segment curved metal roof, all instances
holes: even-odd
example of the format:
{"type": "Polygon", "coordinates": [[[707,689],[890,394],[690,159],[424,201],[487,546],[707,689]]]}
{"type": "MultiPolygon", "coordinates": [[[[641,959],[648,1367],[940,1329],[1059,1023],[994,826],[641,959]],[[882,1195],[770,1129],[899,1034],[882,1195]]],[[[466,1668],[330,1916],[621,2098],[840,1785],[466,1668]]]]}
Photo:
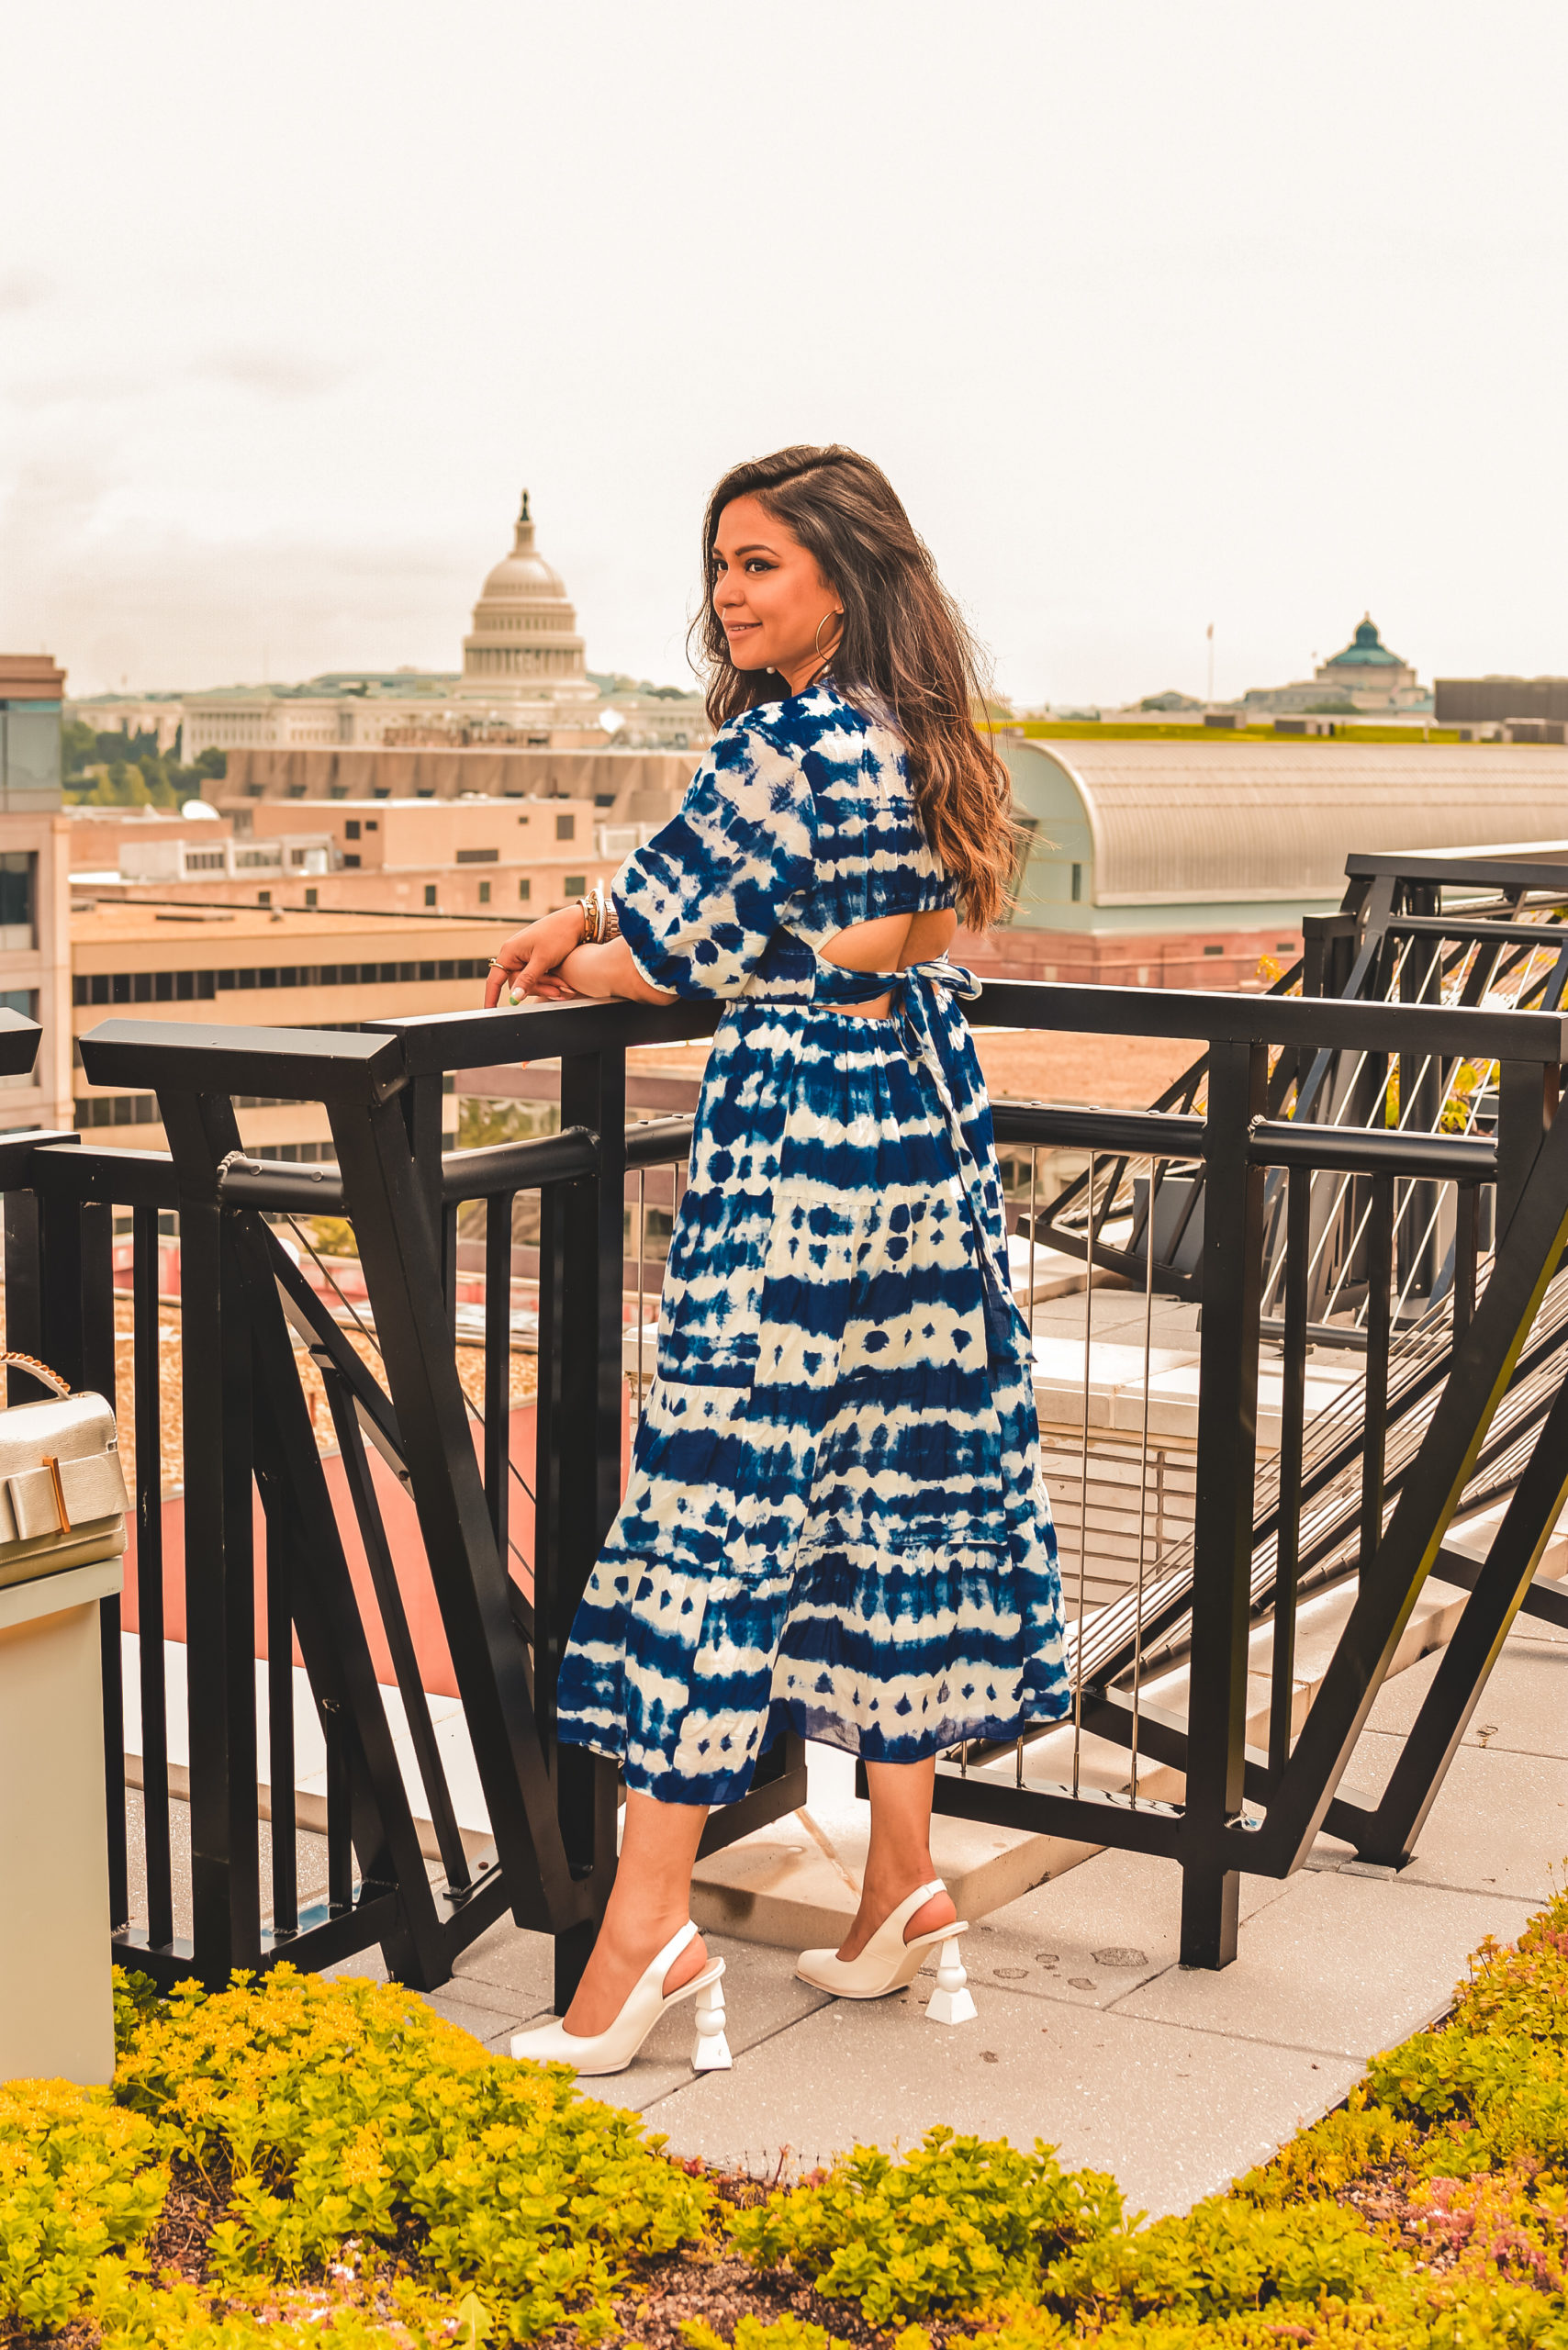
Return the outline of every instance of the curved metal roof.
{"type": "MultiPolygon", "coordinates": [[[[1494,841],[1556,840],[1568,834],[1568,747],[1534,744],[1359,744],[1323,740],[1226,742],[1085,740],[1033,740],[1025,746],[1066,774],[1081,802],[1093,843],[1093,902],[1104,905],[1339,897],[1350,852],[1450,848],[1494,841]]],[[[1021,806],[1030,804],[1028,765],[1013,762],[1021,806]]]]}

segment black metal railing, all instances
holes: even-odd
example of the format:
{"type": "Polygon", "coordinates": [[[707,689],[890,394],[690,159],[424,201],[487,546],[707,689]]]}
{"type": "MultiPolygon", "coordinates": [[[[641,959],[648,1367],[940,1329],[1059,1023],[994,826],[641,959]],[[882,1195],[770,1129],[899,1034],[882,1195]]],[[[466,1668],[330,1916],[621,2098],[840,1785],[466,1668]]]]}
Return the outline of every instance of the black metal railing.
{"type": "MultiPolygon", "coordinates": [[[[579,1975],[615,1866],[615,1771],[554,1739],[554,1692],[563,1642],[621,1494],[628,1358],[628,1191],[689,1150],[688,1121],[625,1125],[626,1050],[710,1035],[721,1007],[578,1004],[395,1021],[347,1035],[109,1020],[82,1041],[90,1080],[156,1091],[171,1155],[98,1150],[72,1136],[5,1141],[7,1338],[106,1393],[116,1390],[111,1220],[129,1211],[135,1444],[142,1858],[133,1885],[125,1834],[120,1612],[103,1603],[117,1950],[165,1980],[289,1958],[313,1967],[378,1943],[395,1973],[425,1986],[502,1909],[555,1939],[558,2000],[579,1975]],[[178,1218],[188,1747],[175,1762],[164,1653],[158,1220],[178,1218]],[[561,1060],[561,1132],[484,1150],[442,1154],[443,1081],[510,1058],[561,1060]],[[414,1579],[428,1581],[487,1827],[462,1821],[409,1609],[414,1579]],[[325,1103],[337,1167],[287,1168],[242,1151],[232,1100],[252,1094],[325,1103]],[[513,1429],[513,1206],[538,1202],[532,1449],[513,1429]],[[338,1296],[288,1236],[323,1211],[353,1223],[364,1297],[338,1296]],[[459,1211],[483,1205],[486,1283],[476,1347],[458,1344],[459,1211]],[[170,1801],[189,1800],[190,1932],[178,1934],[170,1801]],[[299,1898],[297,1829],[325,1834],[325,1899],[299,1898]],[[296,1796],[301,1721],[324,1757],[308,1818],[296,1796]],[[389,1478],[418,1527],[418,1560],[397,1550],[383,1497],[389,1478]],[[308,1383],[319,1382],[329,1426],[313,1426],[308,1383]]],[[[1004,1145],[1087,1153],[1080,1556],[1064,1556],[1074,1709],[1068,1726],[1002,1755],[973,1746],[939,1767],[940,1810],[1170,1857],[1182,1871],[1182,1956],[1213,1966],[1233,1955],[1238,1872],[1289,1873],[1324,1823],[1371,1859],[1406,1855],[1568,1493],[1562,1366],[1568,1358],[1568,1124],[1551,1125],[1568,1026],[1559,1013],[1376,1000],[1164,993],[996,982],[983,991],[987,1025],[1193,1039],[1204,1046],[1202,1087],[1177,1114],[999,1104],[1004,1145]],[[1146,1334],[1134,1569],[1110,1595],[1088,1594],[1096,1249],[1114,1248],[1153,1312],[1158,1252],[1126,1244],[1158,1227],[1158,1172],[1175,1165],[1202,1176],[1201,1320],[1190,1511],[1170,1538],[1146,1543],[1153,1390],[1146,1334]],[[1485,1134],[1419,1133],[1301,1113],[1305,1084],[1325,1054],[1415,1067],[1496,1066],[1495,1113],[1485,1134]],[[1383,1797],[1361,1803],[1343,1785],[1361,1725],[1428,1577],[1468,1590],[1458,1628],[1383,1797]],[[1330,1403],[1308,1409],[1313,1254],[1335,1217],[1360,1258],[1360,1348],[1330,1403]],[[1403,1201],[1423,1184],[1453,1202],[1454,1276],[1413,1322],[1399,1315],[1396,1237],[1403,1201]],[[1294,1635],[1305,1595],[1338,1584],[1354,1597],[1304,1716],[1294,1635]],[[1271,1626],[1267,1730],[1248,1741],[1249,1642],[1271,1626]],[[1453,1520],[1488,1502],[1504,1507],[1485,1557],[1453,1547],[1453,1520]],[[1260,1348],[1279,1344],[1271,1444],[1258,1446],[1260,1348]],[[1148,1690],[1176,1664],[1187,1676],[1184,1717],[1148,1690]],[[1128,1231],[1103,1234],[1120,1199],[1128,1231]]],[[[711,1821],[710,1850],[804,1801],[803,1748],[787,1738],[766,1758],[752,1795],[711,1821]]]]}

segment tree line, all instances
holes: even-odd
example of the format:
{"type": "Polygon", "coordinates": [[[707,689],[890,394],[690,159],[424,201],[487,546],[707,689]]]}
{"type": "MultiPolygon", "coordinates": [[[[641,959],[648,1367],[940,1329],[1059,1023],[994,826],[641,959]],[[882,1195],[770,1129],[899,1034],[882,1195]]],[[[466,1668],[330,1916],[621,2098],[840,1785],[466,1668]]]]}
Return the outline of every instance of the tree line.
{"type": "Polygon", "coordinates": [[[179,807],[186,798],[200,797],[206,781],[224,776],[227,761],[224,751],[209,747],[191,765],[159,751],[156,732],[97,731],[82,720],[68,722],[62,728],[63,783],[66,799],[78,805],[179,807]]]}

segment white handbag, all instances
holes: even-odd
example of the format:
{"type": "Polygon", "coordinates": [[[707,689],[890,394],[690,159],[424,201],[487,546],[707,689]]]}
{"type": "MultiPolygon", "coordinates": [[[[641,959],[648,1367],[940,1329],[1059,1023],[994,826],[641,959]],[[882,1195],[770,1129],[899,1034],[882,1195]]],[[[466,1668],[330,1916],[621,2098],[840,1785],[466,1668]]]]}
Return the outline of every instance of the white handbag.
{"type": "Polygon", "coordinates": [[[0,1353],[0,1365],[16,1365],[55,1391],[50,1399],[0,1409],[0,1588],[121,1555],[126,1546],[127,1494],[118,1449],[116,1418],[109,1403],[96,1393],[70,1394],[65,1380],[28,1355],[11,1351],[0,1353]]]}

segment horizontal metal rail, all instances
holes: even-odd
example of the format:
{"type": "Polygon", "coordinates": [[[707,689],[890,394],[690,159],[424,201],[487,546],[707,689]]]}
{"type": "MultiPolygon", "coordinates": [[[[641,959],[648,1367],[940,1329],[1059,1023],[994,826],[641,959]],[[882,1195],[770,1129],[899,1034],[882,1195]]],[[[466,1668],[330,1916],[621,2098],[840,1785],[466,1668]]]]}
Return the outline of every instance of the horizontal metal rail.
{"type": "Polygon", "coordinates": [[[1249,1156],[1254,1164],[1371,1175],[1388,1175],[1475,1183],[1496,1181],[1497,1149],[1495,1140],[1380,1127],[1350,1128],[1281,1120],[1257,1119],[1249,1129],[1249,1156]]]}
{"type": "Polygon", "coordinates": [[[1531,946],[1560,951],[1568,946],[1568,924],[1545,923],[1536,923],[1480,916],[1466,917],[1456,914],[1439,916],[1394,916],[1385,925],[1386,935],[1416,938],[1431,937],[1470,945],[1496,942],[1531,946]]]}
{"type": "Polygon", "coordinates": [[[627,1170],[680,1162],[689,1158],[695,1124],[692,1116],[673,1116],[646,1121],[626,1127],[624,1141],[624,1163],[627,1170]]]}
{"type": "MultiPolygon", "coordinates": [[[[975,1014],[989,1026],[1192,1039],[1199,1043],[1304,1045],[1315,1049],[1412,1053],[1549,1063],[1568,1061],[1568,1017],[1483,1008],[1268,994],[1245,995],[987,979],[975,1014]]],[[[502,1012],[449,1013],[385,1020],[358,1033],[367,1038],[381,1030],[401,1041],[406,1072],[412,1077],[515,1060],[533,1061],[620,1048],[694,1040],[712,1033],[727,1006],[687,1002],[661,1007],[579,1001],[502,1012]]],[[[98,1035],[139,1024],[106,1023],[98,1035]]]]}
{"type": "Polygon", "coordinates": [[[570,1126],[554,1134],[466,1151],[444,1154],[442,1162],[442,1193],[448,1203],[509,1193],[595,1174],[599,1168],[599,1137],[585,1127],[570,1126]]]}
{"type": "Polygon", "coordinates": [[[987,979],[976,1015],[989,1025],[1110,1035],[1144,1035],[1221,1045],[1300,1046],[1316,1050],[1423,1055],[1559,1065],[1568,1059],[1568,1019],[1560,1014],[1335,997],[1301,997],[1270,994],[1222,996],[1178,990],[1148,990],[987,979]]]}
{"type": "Polygon", "coordinates": [[[1204,1122],[1201,1117],[1148,1111],[1137,1112],[1063,1105],[1003,1098],[992,1102],[993,1132],[999,1144],[1092,1149],[1103,1154],[1119,1152],[1160,1157],[1200,1157],[1204,1149],[1204,1122]]]}
{"type": "MultiPolygon", "coordinates": [[[[1468,852],[1380,853],[1351,853],[1346,858],[1346,873],[1352,880],[1387,878],[1406,882],[1434,882],[1452,887],[1484,885],[1502,890],[1521,889],[1557,892],[1568,898],[1568,862],[1558,864],[1518,856],[1476,856],[1468,852]]],[[[1568,854],[1568,843],[1552,843],[1540,845],[1568,854]]]]}

